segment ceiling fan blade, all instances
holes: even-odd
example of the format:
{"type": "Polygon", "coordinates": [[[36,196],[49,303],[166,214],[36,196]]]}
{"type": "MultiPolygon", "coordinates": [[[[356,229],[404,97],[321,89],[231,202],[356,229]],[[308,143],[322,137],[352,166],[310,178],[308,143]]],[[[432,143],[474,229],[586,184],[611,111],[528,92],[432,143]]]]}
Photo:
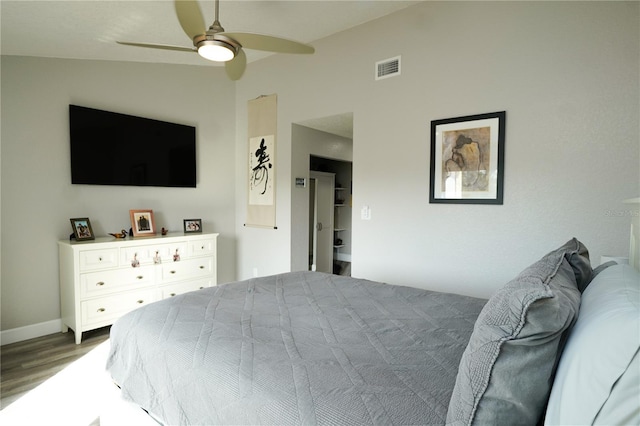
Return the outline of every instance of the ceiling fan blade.
{"type": "Polygon", "coordinates": [[[198,35],[204,34],[206,31],[206,25],[198,2],[194,0],[174,0],[175,9],[178,19],[183,30],[188,36],[191,39],[198,35]]]}
{"type": "Polygon", "coordinates": [[[124,42],[117,41],[118,44],[133,46],[137,47],[152,48],[158,49],[178,51],[197,52],[196,48],[192,48],[180,46],[168,45],[149,43],[124,42]]]}
{"type": "Polygon", "coordinates": [[[239,80],[242,76],[246,68],[246,55],[242,48],[240,48],[235,58],[232,60],[225,63],[225,70],[228,77],[232,80],[239,80]]]}
{"type": "Polygon", "coordinates": [[[311,54],[315,52],[315,48],[309,45],[286,39],[262,34],[238,32],[223,32],[222,35],[229,37],[239,42],[244,48],[282,53],[305,54],[311,54]]]}

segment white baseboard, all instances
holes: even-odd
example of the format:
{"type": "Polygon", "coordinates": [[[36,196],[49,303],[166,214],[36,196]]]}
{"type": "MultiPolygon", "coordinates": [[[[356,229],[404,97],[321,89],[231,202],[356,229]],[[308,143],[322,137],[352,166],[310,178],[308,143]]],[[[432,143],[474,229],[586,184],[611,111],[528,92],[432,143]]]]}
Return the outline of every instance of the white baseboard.
{"type": "Polygon", "coordinates": [[[61,332],[62,324],[62,319],[53,320],[12,329],[0,331],[0,345],[4,345],[18,342],[59,332],[61,332]]]}

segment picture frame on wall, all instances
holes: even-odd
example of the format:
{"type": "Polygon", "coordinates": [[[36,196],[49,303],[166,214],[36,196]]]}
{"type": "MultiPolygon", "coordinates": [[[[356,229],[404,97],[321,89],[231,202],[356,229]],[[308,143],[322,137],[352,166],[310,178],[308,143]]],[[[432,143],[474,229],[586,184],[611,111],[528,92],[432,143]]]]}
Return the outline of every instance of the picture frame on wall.
{"type": "Polygon", "coordinates": [[[429,203],[478,204],[503,204],[505,125],[506,111],[458,117],[431,121],[430,199],[429,203]]]}
{"type": "Polygon", "coordinates": [[[202,223],[201,219],[184,219],[183,222],[184,233],[201,233],[202,231],[202,223]]]}
{"type": "Polygon", "coordinates": [[[89,218],[71,218],[70,220],[73,231],[74,238],[78,241],[89,240],[94,240],[95,236],[93,232],[89,218]]]}
{"type": "Polygon", "coordinates": [[[132,231],[134,237],[147,236],[152,236],[156,234],[156,230],[154,217],[153,210],[147,209],[141,209],[137,210],[130,210],[130,216],[132,231]]]}

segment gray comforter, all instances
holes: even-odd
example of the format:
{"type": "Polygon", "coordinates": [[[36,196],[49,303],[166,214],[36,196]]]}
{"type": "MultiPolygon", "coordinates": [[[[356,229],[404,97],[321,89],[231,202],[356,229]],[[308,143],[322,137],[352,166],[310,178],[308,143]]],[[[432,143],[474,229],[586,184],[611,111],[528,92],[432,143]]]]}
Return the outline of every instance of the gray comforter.
{"type": "Polygon", "coordinates": [[[119,319],[111,329],[111,349],[107,366],[113,378],[121,387],[124,398],[135,402],[165,424],[267,424],[290,425],[336,424],[345,425],[370,424],[443,424],[461,356],[472,332],[474,322],[486,300],[313,272],[298,272],[254,279],[191,292],[142,307],[119,319]]]}

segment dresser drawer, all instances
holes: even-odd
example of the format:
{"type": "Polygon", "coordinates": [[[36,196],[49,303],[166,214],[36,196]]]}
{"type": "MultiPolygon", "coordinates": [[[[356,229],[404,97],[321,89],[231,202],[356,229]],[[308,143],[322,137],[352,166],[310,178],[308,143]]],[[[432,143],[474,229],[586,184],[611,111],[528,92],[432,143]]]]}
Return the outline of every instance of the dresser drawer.
{"type": "Polygon", "coordinates": [[[195,256],[213,255],[216,254],[216,239],[204,239],[202,240],[188,241],[188,253],[190,257],[195,256]]]}
{"type": "Polygon", "coordinates": [[[173,262],[174,256],[178,256],[181,260],[182,257],[187,257],[187,244],[184,240],[179,242],[160,244],[161,243],[127,247],[122,249],[120,255],[121,261],[123,265],[131,265],[136,259],[140,265],[145,265],[154,264],[156,256],[160,261],[162,263],[173,262]]]}
{"type": "Polygon", "coordinates": [[[154,284],[155,276],[155,266],[145,266],[136,268],[129,267],[124,269],[102,271],[80,274],[80,295],[82,299],[104,295],[118,291],[137,289],[154,284]]]}
{"type": "Polygon", "coordinates": [[[103,269],[118,266],[118,248],[110,248],[112,249],[84,250],[78,252],[79,260],[79,270],[82,272],[103,269]]]}
{"type": "Polygon", "coordinates": [[[203,257],[194,259],[182,260],[178,262],[167,263],[163,263],[161,269],[162,273],[161,282],[169,282],[212,275],[214,257],[203,257]]]}
{"type": "Polygon", "coordinates": [[[92,325],[99,324],[106,325],[111,323],[124,314],[156,300],[156,292],[154,288],[145,290],[128,292],[85,301],[81,302],[82,320],[83,325],[92,325]]]}
{"type": "Polygon", "coordinates": [[[202,289],[207,287],[211,287],[213,283],[212,279],[205,279],[203,280],[197,280],[172,284],[164,285],[160,287],[160,298],[163,299],[185,293],[202,289]]]}

